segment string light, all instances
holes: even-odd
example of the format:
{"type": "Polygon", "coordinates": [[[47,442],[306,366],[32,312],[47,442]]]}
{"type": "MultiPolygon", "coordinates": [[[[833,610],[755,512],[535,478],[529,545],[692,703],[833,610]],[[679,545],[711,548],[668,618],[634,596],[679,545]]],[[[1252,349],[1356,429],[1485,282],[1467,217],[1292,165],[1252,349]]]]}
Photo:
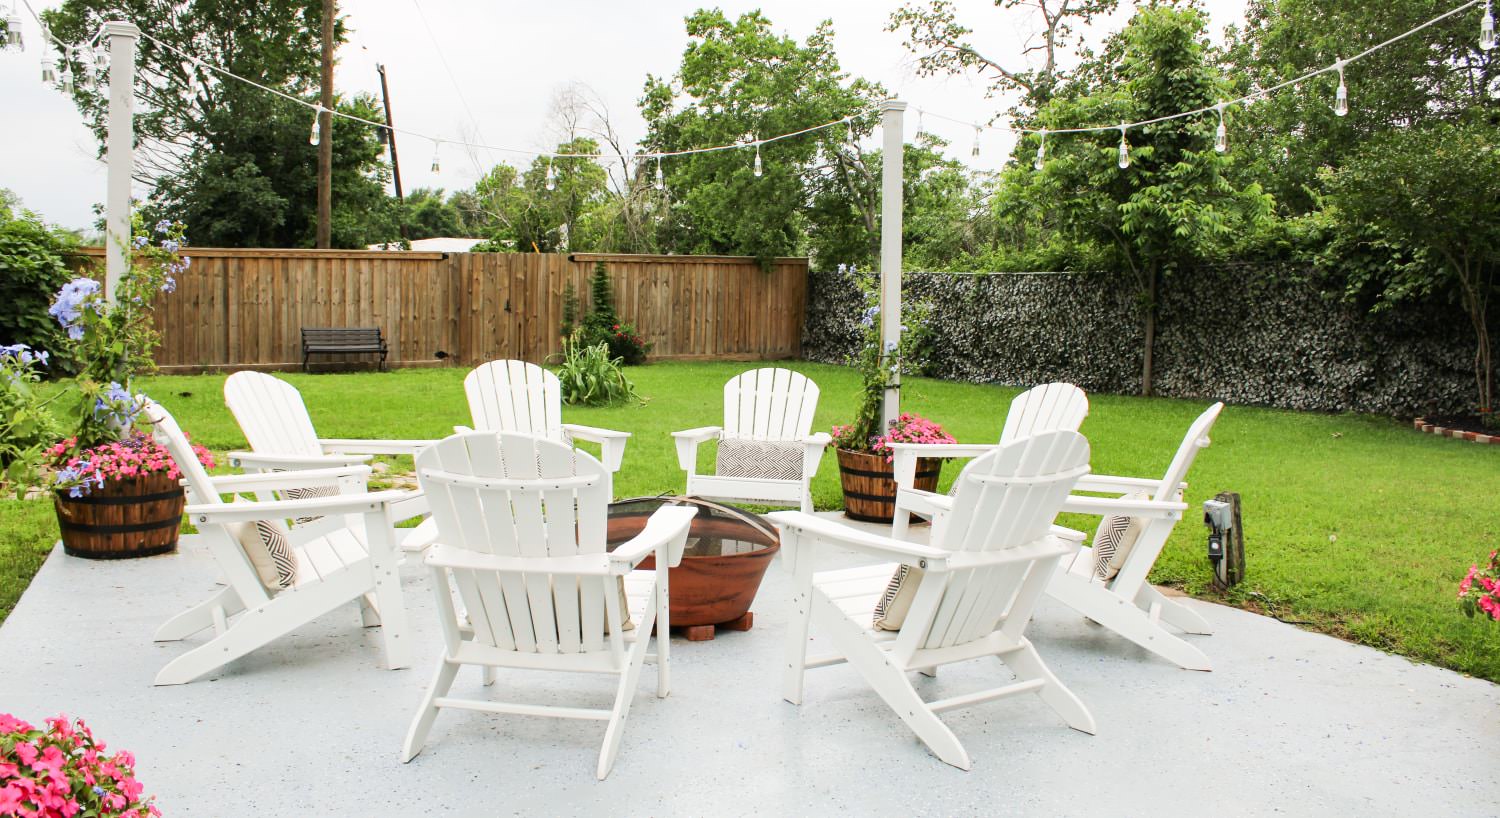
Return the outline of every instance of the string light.
{"type": "Polygon", "coordinates": [[[753,164],[753,175],[758,178],[762,176],[763,172],[763,168],[760,149],[760,145],[757,141],[755,149],[755,154],[753,164]]]}
{"type": "Polygon", "coordinates": [[[919,141],[924,132],[923,116],[924,112],[919,108],[917,112],[918,116],[917,118],[916,135],[917,141],[919,141]]]}
{"type": "Polygon", "coordinates": [[[554,169],[553,163],[553,159],[549,156],[546,173],[545,186],[546,191],[551,191],[555,190],[556,185],[554,169]]]}
{"type": "Polygon", "coordinates": [[[74,84],[73,73],[71,65],[75,57],[75,51],[71,48],[66,48],[64,54],[64,59],[60,76],[60,83],[63,93],[72,94],[74,89],[74,84]]]}
{"type": "Polygon", "coordinates": [[[43,83],[50,84],[55,84],[57,81],[57,74],[54,60],[44,52],[41,62],[41,78],[43,83]]]}
{"type": "Polygon", "coordinates": [[[1123,122],[1120,126],[1120,141],[1118,151],[1118,167],[1123,170],[1128,168],[1130,165],[1129,148],[1126,137],[1126,128],[1123,122]]]}
{"type": "Polygon", "coordinates": [[[433,174],[440,174],[440,151],[442,142],[438,140],[434,140],[434,154],[430,169],[433,174]]]}
{"type": "Polygon", "coordinates": [[[1222,154],[1227,152],[1228,148],[1227,141],[1227,129],[1224,116],[1225,103],[1221,102],[1216,106],[1218,115],[1218,125],[1216,131],[1214,145],[1215,151],[1222,154]]]}
{"type": "Polygon", "coordinates": [[[1489,51],[1496,46],[1497,40],[1494,18],[1492,13],[1491,2],[1487,0],[1485,4],[1484,12],[1481,22],[1480,38],[1478,43],[1481,50],[1489,51]]]}
{"type": "Polygon", "coordinates": [[[322,113],[325,109],[320,106],[315,109],[313,122],[309,140],[309,144],[315,146],[319,145],[322,133],[321,124],[322,113]]]}
{"type": "Polygon", "coordinates": [[[657,155],[654,179],[654,186],[658,191],[665,189],[664,178],[662,168],[661,157],[657,155]]]}
{"type": "Polygon", "coordinates": [[[973,145],[971,151],[971,157],[976,158],[980,156],[980,139],[982,131],[982,127],[976,124],[974,127],[975,129],[975,136],[973,145]]]}
{"type": "Polygon", "coordinates": [[[103,78],[107,71],[109,66],[109,54],[105,45],[102,42],[95,46],[92,53],[93,66],[96,74],[99,78],[103,78]]]}
{"type": "Polygon", "coordinates": [[[1045,128],[1037,132],[1040,137],[1039,144],[1033,164],[1034,170],[1039,171],[1043,170],[1045,159],[1046,137],[1048,132],[1045,128]]]}
{"type": "Polygon", "coordinates": [[[1333,110],[1336,116],[1342,117],[1347,115],[1349,111],[1347,86],[1346,88],[1344,73],[1344,63],[1341,59],[1337,64],[1337,68],[1339,79],[1339,83],[1337,88],[1333,110]]]}
{"type": "Polygon", "coordinates": [[[17,9],[6,9],[6,23],[7,29],[5,45],[20,50],[24,50],[22,22],[17,9]]]}

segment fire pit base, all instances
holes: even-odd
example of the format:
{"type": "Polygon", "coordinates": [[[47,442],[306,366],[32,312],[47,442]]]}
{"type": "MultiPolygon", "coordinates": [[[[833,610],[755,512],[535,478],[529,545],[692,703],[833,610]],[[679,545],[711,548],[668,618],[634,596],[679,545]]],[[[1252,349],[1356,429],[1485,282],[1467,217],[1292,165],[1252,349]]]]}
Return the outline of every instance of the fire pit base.
{"type": "MultiPolygon", "coordinates": [[[[681,563],[669,572],[671,625],[690,641],[712,640],[718,628],[741,631],[751,629],[754,616],[749,610],[772,558],[779,549],[779,536],[775,528],[754,514],[733,507],[697,498],[668,496],[631,499],[612,504],[609,512],[607,542],[612,546],[625,542],[642,530],[651,513],[666,504],[698,507],[681,563]]],[[[641,568],[654,569],[654,557],[642,561],[641,568]]]]}

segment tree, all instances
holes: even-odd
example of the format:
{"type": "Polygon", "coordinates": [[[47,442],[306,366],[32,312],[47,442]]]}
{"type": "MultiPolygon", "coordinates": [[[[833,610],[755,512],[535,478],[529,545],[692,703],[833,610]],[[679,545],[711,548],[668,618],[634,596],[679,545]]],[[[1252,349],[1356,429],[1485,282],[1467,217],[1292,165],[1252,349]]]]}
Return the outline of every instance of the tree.
{"type": "Polygon", "coordinates": [[[64,231],[47,226],[37,214],[19,208],[20,202],[9,190],[0,189],[0,337],[6,345],[21,344],[55,353],[63,348],[57,322],[46,312],[57,292],[72,276],[64,257],[77,243],[75,238],[64,231]]]}
{"type": "MultiPolygon", "coordinates": [[[[821,124],[868,110],[884,95],[879,87],[841,72],[833,47],[831,22],[824,20],[804,42],[773,34],[770,19],[755,11],[731,20],[718,10],[700,10],[685,19],[690,40],[677,73],[671,78],[648,77],[640,108],[649,128],[644,147],[653,152],[748,142],[821,124]]],[[[869,133],[875,120],[873,112],[848,124],[760,146],[762,174],[756,177],[751,148],[669,157],[662,162],[669,209],[661,225],[661,246],[674,252],[753,255],[764,261],[797,251],[810,203],[809,177],[835,162],[840,147],[869,133]]]]}
{"type": "Polygon", "coordinates": [[[1033,7],[1040,15],[1043,23],[1039,43],[1028,43],[1017,60],[999,59],[986,55],[968,39],[973,30],[959,23],[951,0],[930,0],[926,3],[910,3],[892,14],[886,29],[893,32],[905,29],[907,38],[903,45],[918,56],[918,71],[920,75],[957,74],[972,70],[989,74],[991,95],[1019,90],[1024,93],[1023,104],[1030,107],[1046,103],[1061,75],[1059,60],[1063,53],[1081,44],[1074,32],[1075,23],[1088,24],[1095,16],[1111,13],[1119,0],[994,0],[994,5],[1003,11],[1033,7]],[[1029,55],[1038,52],[1043,56],[1040,68],[1019,64],[1029,55]]]}
{"type": "Polygon", "coordinates": [[[456,197],[445,197],[442,188],[417,188],[406,194],[402,219],[407,228],[407,237],[412,240],[436,237],[456,237],[465,235],[465,215],[455,201],[456,197]]]}
{"type": "Polygon", "coordinates": [[[1342,240],[1333,242],[1323,257],[1324,264],[1344,269],[1351,290],[1377,292],[1379,306],[1406,299],[1429,297],[1447,298],[1460,305],[1475,334],[1474,372],[1479,411],[1492,424],[1495,401],[1493,348],[1487,326],[1491,300],[1497,289],[1496,269],[1500,264],[1500,199],[1495,192],[1495,180],[1500,178],[1500,129],[1492,123],[1477,121],[1460,124],[1440,122],[1409,129],[1394,129],[1376,136],[1347,158],[1340,169],[1325,171],[1331,216],[1342,225],[1342,240]],[[1397,262],[1372,265],[1347,265],[1350,249],[1371,250],[1397,262]]]}
{"type": "MultiPolygon", "coordinates": [[[[1040,173],[1028,165],[1007,169],[1003,183],[1014,186],[1003,203],[1008,217],[1025,220],[1041,209],[1050,228],[1076,246],[1073,256],[1101,260],[1132,277],[1142,304],[1144,337],[1142,392],[1150,395],[1158,297],[1162,281],[1220,253],[1238,230],[1268,217],[1272,202],[1254,183],[1237,188],[1226,175],[1231,160],[1213,149],[1212,136],[1218,121],[1213,115],[1164,120],[1130,132],[1129,168],[1118,168],[1120,132],[1026,137],[1023,149],[1035,151],[1045,138],[1047,159],[1040,173]]],[[[1111,38],[1100,55],[1082,65],[1076,75],[1035,117],[1040,126],[1055,130],[1114,121],[1144,121],[1212,104],[1223,95],[1224,81],[1210,64],[1211,52],[1203,37],[1206,19],[1196,8],[1154,4],[1141,7],[1123,31],[1111,38]]]]}
{"type": "MultiPolygon", "coordinates": [[[[1235,119],[1234,140],[1246,177],[1263,180],[1284,214],[1296,216],[1316,209],[1320,168],[1337,167],[1369,139],[1386,130],[1436,121],[1457,122],[1475,107],[1494,111],[1500,104],[1500,70],[1495,51],[1480,51],[1477,41],[1479,7],[1447,19],[1351,64],[1344,72],[1350,98],[1350,114],[1339,118],[1330,108],[1339,77],[1331,73],[1260,100],[1235,119]]],[[[1390,36],[1405,32],[1451,8],[1454,4],[1430,0],[1249,0],[1244,30],[1231,32],[1230,61],[1243,69],[1245,77],[1236,93],[1270,87],[1351,56],[1390,36]]]]}
{"type": "MultiPolygon", "coordinates": [[[[316,149],[307,144],[314,117],[311,110],[197,66],[151,38],[137,43],[136,178],[152,187],[153,210],[190,223],[194,243],[228,246],[312,246],[316,230],[316,149]]],[[[318,0],[229,0],[207,3],[184,0],[66,0],[60,8],[42,13],[55,35],[65,42],[84,42],[106,19],[131,19],[157,40],[214,65],[311,102],[319,81],[319,46],[323,4],[318,0]]],[[[360,246],[394,237],[395,211],[384,195],[384,172],[373,128],[341,120],[333,130],[334,176],[333,246],[360,246]]],[[[63,55],[77,79],[73,99],[104,146],[108,87],[77,55],[63,55]]],[[[369,119],[383,120],[383,113],[370,97],[340,100],[338,109],[369,119]]],[[[335,24],[335,41],[344,41],[342,20],[335,24]]]]}

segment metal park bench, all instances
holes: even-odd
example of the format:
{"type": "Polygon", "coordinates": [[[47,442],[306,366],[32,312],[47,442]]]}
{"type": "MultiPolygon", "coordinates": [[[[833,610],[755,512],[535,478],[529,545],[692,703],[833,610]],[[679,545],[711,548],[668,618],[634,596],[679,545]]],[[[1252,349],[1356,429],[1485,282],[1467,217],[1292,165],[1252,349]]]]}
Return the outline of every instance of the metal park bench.
{"type": "Polygon", "coordinates": [[[303,362],[303,369],[307,372],[309,355],[316,354],[377,353],[380,357],[380,368],[385,369],[388,350],[379,327],[357,328],[309,328],[303,327],[301,331],[303,362]]]}

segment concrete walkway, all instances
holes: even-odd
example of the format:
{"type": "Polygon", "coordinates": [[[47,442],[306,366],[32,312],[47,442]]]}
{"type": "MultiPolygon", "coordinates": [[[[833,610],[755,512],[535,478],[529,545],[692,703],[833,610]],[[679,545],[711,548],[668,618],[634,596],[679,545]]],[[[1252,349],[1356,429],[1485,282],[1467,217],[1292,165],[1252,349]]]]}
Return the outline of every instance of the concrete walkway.
{"type": "MultiPolygon", "coordinates": [[[[1500,687],[1228,608],[1192,601],[1218,631],[1198,640],[1217,667],[1211,674],[1178,670],[1048,600],[1028,633],[1052,668],[1091,708],[1100,726],[1096,737],[1070,730],[1039,701],[1026,695],[944,715],[976,761],[968,774],[937,761],[846,666],[810,672],[805,704],[795,708],[778,696],[787,580],[774,565],[755,607],[756,627],[707,643],[674,643],[673,695],[657,701],[651,667],[643,675],[618,762],[607,782],[593,780],[602,724],[463,713],[440,715],[426,750],[408,766],[398,762],[399,746],[439,653],[438,630],[425,574],[413,564],[403,570],[419,656],[412,670],[382,671],[377,633],[360,629],[357,608],[339,610],[215,676],[182,687],[152,688],[154,672],[188,645],[150,643],[155,626],[214,589],[214,564],[199,544],[187,537],[179,554],[136,561],[90,562],[54,552],[0,632],[0,709],[34,721],[62,712],[84,716],[108,745],[137,753],[140,777],[169,816],[449,815],[790,815],[871,814],[1120,816],[1125,815],[1494,815],[1500,812],[1500,687]]],[[[501,676],[538,702],[608,706],[612,682],[599,676],[501,676]]],[[[991,683],[995,662],[951,666],[922,685],[929,700],[991,683]]],[[[481,689],[477,672],[463,674],[454,694],[474,695],[481,689]]]]}

